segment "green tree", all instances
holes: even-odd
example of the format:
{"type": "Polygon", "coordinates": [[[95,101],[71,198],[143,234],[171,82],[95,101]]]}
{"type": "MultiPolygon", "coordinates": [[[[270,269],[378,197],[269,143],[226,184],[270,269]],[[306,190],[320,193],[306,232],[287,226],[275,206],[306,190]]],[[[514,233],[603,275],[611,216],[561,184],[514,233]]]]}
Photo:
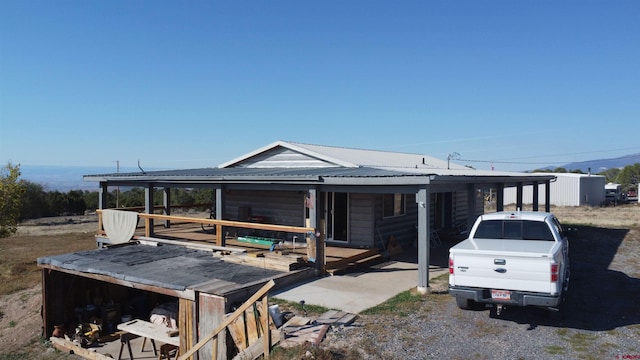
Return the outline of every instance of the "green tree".
{"type": "Polygon", "coordinates": [[[145,205],[145,189],[134,187],[129,190],[120,194],[120,207],[137,207],[145,205]]]}
{"type": "Polygon", "coordinates": [[[91,191],[85,190],[83,194],[84,200],[86,207],[87,210],[94,211],[99,208],[99,195],[97,191],[91,191]]]}
{"type": "Polygon", "coordinates": [[[640,182],[640,163],[636,163],[633,165],[629,165],[624,167],[620,172],[617,177],[619,182],[622,186],[625,192],[631,190],[637,190],[638,185],[640,182]]]}
{"type": "Polygon", "coordinates": [[[42,217],[49,213],[45,190],[41,184],[35,183],[29,181],[23,180],[24,187],[25,191],[22,197],[21,204],[20,220],[41,218],[42,217]]]}
{"type": "Polygon", "coordinates": [[[17,225],[20,213],[21,205],[21,199],[24,192],[24,184],[19,179],[21,174],[19,164],[14,166],[10,162],[0,169],[0,238],[8,237],[17,231],[17,225]]]}
{"type": "Polygon", "coordinates": [[[602,175],[604,175],[607,183],[619,183],[618,178],[618,176],[621,171],[619,168],[609,168],[597,174],[602,175]]]}

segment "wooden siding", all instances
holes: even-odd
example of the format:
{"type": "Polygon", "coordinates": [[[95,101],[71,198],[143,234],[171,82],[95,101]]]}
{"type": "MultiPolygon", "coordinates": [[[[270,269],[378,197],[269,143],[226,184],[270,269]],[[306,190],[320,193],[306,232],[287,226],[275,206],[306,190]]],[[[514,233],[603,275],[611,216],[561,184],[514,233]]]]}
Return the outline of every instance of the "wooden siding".
{"type": "Polygon", "coordinates": [[[243,207],[250,209],[250,216],[264,216],[269,223],[281,225],[300,226],[304,226],[304,194],[296,191],[272,191],[232,190],[226,196],[224,215],[230,220],[238,220],[243,207]]]}
{"type": "MultiPolygon", "coordinates": [[[[240,219],[244,208],[248,210],[250,216],[261,216],[265,218],[265,222],[272,224],[295,226],[305,226],[305,210],[304,206],[305,202],[305,194],[297,191],[267,191],[245,190],[230,190],[225,196],[224,212],[223,219],[232,220],[246,221],[246,219],[240,219]]],[[[301,236],[296,234],[286,234],[289,241],[294,235],[301,236]]]]}
{"type": "MultiPolygon", "coordinates": [[[[225,298],[213,295],[201,293],[199,297],[198,308],[198,327],[199,337],[198,341],[213,331],[224,321],[225,309],[225,298]]],[[[223,359],[227,359],[226,330],[218,335],[217,356],[213,358],[213,343],[210,342],[201,348],[198,353],[200,359],[210,359],[214,358],[223,359]]]]}
{"type": "Polygon", "coordinates": [[[417,243],[417,205],[415,199],[415,194],[406,194],[405,203],[406,212],[405,215],[392,217],[383,218],[383,195],[378,193],[375,197],[375,223],[374,227],[375,235],[375,246],[381,249],[385,249],[388,245],[390,237],[393,236],[398,242],[403,249],[412,249],[417,243]]]}
{"type": "Polygon", "coordinates": [[[349,245],[359,247],[373,247],[374,230],[372,225],[374,222],[374,207],[375,203],[373,195],[369,194],[353,193],[355,194],[350,194],[349,205],[349,245]]]}
{"type": "Polygon", "coordinates": [[[258,168],[314,168],[335,167],[335,165],[313,157],[281,147],[277,147],[248,159],[241,163],[235,165],[235,167],[258,168]]]}

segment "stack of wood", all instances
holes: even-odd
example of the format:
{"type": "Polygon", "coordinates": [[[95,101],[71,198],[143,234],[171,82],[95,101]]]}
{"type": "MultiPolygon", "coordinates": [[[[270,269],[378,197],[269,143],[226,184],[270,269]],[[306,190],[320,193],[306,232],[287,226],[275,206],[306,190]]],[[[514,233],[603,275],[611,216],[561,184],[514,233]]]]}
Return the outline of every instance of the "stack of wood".
{"type": "Polygon", "coordinates": [[[222,257],[222,260],[235,263],[281,271],[289,271],[296,270],[310,266],[303,255],[301,256],[294,253],[288,254],[282,254],[281,252],[263,251],[255,251],[244,254],[236,253],[227,255],[222,257]]]}
{"type": "Polygon", "coordinates": [[[284,336],[280,341],[279,346],[284,348],[302,345],[308,343],[315,345],[319,345],[323,340],[328,330],[334,326],[344,326],[349,325],[354,322],[357,317],[356,315],[336,310],[330,310],[319,317],[315,320],[305,317],[295,316],[285,323],[281,329],[284,336]]]}

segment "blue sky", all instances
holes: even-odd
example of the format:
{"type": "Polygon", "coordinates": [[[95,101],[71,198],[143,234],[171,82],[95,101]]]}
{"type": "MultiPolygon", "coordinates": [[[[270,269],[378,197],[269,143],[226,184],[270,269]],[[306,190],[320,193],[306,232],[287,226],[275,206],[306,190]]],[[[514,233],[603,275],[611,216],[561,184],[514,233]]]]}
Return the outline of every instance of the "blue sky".
{"type": "Polygon", "coordinates": [[[424,154],[440,158],[458,152],[459,163],[482,169],[521,170],[585,160],[608,158],[640,152],[638,129],[640,114],[640,1],[490,1],[297,1],[193,1],[1,0],[0,9],[0,162],[29,165],[112,166],[156,168],[191,168],[215,166],[278,140],[424,154]]]}

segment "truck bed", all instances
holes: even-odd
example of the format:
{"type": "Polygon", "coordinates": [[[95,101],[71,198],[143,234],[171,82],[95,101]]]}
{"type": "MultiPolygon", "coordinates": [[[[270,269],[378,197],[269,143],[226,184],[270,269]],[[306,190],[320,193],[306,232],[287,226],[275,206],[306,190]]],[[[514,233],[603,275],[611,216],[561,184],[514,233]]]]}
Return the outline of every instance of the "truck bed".
{"type": "Polygon", "coordinates": [[[558,292],[557,285],[550,283],[551,269],[551,264],[554,260],[553,255],[559,244],[555,242],[543,241],[515,241],[500,239],[467,239],[450,249],[450,253],[453,259],[455,276],[454,281],[451,285],[493,289],[503,289],[554,294],[558,292]]]}

